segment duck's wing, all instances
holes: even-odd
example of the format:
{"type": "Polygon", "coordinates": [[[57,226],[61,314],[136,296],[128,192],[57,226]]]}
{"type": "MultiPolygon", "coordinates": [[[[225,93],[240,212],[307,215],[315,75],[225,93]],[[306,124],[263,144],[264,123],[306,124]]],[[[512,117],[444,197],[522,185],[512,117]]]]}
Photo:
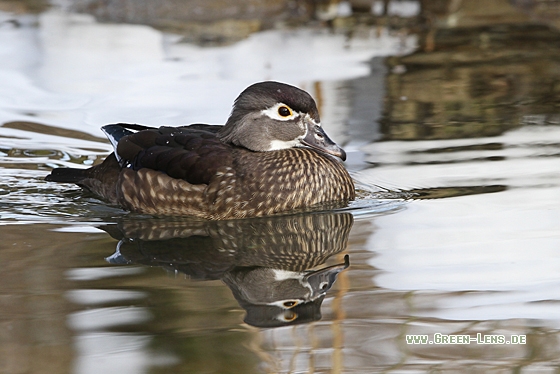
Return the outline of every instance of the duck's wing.
{"type": "Polygon", "coordinates": [[[146,168],[166,173],[170,177],[184,180],[192,184],[208,184],[219,168],[232,165],[232,148],[219,140],[215,135],[221,126],[201,125],[190,125],[192,126],[151,128],[143,127],[138,132],[132,132],[130,127],[123,126],[123,130],[114,131],[118,136],[122,134],[117,143],[115,150],[121,163],[126,165],[135,170],[146,168]]]}
{"type": "Polygon", "coordinates": [[[111,143],[115,151],[115,155],[117,159],[117,161],[121,162],[121,157],[116,152],[119,141],[124,137],[128,135],[134,134],[134,131],[139,131],[153,129],[149,127],[141,125],[135,124],[117,123],[119,124],[112,124],[104,126],[101,129],[106,135],[108,139],[111,143]]]}

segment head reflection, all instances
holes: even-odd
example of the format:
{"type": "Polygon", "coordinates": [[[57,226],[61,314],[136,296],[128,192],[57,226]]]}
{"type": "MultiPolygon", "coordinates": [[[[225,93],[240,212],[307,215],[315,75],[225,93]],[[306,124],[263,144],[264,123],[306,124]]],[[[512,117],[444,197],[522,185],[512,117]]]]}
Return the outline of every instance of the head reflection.
{"type": "Polygon", "coordinates": [[[352,214],[327,212],[227,221],[217,221],[150,219],[124,220],[116,225],[105,226],[104,229],[119,241],[116,252],[106,260],[119,265],[133,263],[160,267],[184,273],[193,279],[206,280],[221,279],[230,289],[238,302],[246,311],[245,323],[259,327],[273,327],[312,322],[321,319],[320,308],[326,293],[335,282],[338,274],[349,266],[348,255],[344,259],[344,263],[312,270],[321,265],[331,256],[345,249],[353,220],[352,214]]]}

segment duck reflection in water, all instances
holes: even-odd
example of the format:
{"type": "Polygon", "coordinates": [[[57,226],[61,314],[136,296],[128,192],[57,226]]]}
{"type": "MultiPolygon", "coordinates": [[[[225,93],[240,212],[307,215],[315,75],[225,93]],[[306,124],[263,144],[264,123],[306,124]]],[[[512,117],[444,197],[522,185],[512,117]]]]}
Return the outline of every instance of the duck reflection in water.
{"type": "Polygon", "coordinates": [[[112,264],[141,264],[161,267],[186,274],[193,279],[204,280],[221,279],[231,290],[238,303],[246,310],[245,322],[256,327],[274,327],[315,321],[321,318],[320,308],[327,291],[331,288],[339,273],[350,265],[347,254],[343,263],[316,270],[308,270],[323,264],[331,256],[342,251],[346,248],[349,233],[353,223],[353,216],[348,213],[324,212],[227,221],[205,221],[190,219],[173,220],[165,219],[128,219],[102,228],[119,241],[115,254],[106,259],[112,264]]]}

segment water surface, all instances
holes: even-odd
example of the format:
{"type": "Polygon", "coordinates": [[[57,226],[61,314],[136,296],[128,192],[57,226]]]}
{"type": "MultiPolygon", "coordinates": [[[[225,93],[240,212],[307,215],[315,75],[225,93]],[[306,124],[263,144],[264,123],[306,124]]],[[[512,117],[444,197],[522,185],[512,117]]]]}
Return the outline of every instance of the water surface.
{"type": "MultiPolygon", "coordinates": [[[[0,372],[115,373],[170,372],[424,372],[429,371],[552,372],[559,367],[560,235],[560,128],[558,59],[538,43],[531,43],[534,57],[501,60],[455,63],[451,49],[448,64],[432,64],[422,52],[385,62],[382,57],[411,53],[415,38],[382,31],[349,37],[320,29],[263,32],[226,47],[201,47],[177,43],[177,38],[140,25],[99,24],[89,17],[51,10],[36,16],[1,15],[3,20],[18,19],[19,26],[4,21],[0,30],[0,215],[0,372]],[[272,78],[298,85],[317,97],[325,130],[350,153],[347,165],[359,183],[361,197],[346,210],[224,223],[144,217],[114,208],[73,186],[47,183],[42,180],[52,167],[90,165],[100,162],[111,150],[99,127],[110,122],[177,125],[194,122],[223,123],[237,94],[251,82],[272,78]],[[407,345],[406,334],[526,335],[527,344],[407,345]],[[290,282],[333,265],[337,273],[317,280],[318,289],[305,303],[290,282]],[[259,303],[279,279],[292,295],[271,307],[259,303]],[[343,270],[346,254],[351,265],[343,270]]],[[[470,43],[472,57],[480,51],[470,43]]]]}

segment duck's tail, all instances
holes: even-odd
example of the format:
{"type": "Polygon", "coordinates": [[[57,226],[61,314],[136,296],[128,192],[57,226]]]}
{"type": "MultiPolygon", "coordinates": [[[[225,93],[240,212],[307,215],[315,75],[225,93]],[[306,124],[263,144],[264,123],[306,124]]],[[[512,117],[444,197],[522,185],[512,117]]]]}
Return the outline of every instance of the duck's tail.
{"type": "MultiPolygon", "coordinates": [[[[62,183],[73,183],[81,185],[81,182],[88,178],[102,178],[103,171],[108,168],[118,170],[118,165],[113,163],[115,156],[117,161],[121,161],[119,155],[115,153],[114,158],[112,155],[107,158],[107,162],[102,163],[105,165],[98,168],[83,169],[67,168],[58,168],[53,170],[45,179],[47,181],[62,183]],[[97,173],[93,170],[98,170],[101,169],[101,171],[97,173]]],[[[150,128],[143,125],[119,123],[103,126],[102,129],[112,144],[116,152],[118,142],[125,136],[132,134],[136,131],[146,130],[150,128]]]]}
{"type": "Polygon", "coordinates": [[[45,180],[48,181],[62,183],[73,183],[92,192],[114,204],[117,204],[116,189],[117,182],[121,168],[115,157],[114,153],[111,153],[103,162],[88,169],[64,168],[57,168],[52,170],[50,174],[46,176],[45,180]]]}
{"type": "Polygon", "coordinates": [[[86,169],[64,168],[56,168],[51,171],[51,174],[47,175],[45,179],[47,181],[62,183],[73,183],[78,184],[86,178],[87,178],[86,169]]]}

